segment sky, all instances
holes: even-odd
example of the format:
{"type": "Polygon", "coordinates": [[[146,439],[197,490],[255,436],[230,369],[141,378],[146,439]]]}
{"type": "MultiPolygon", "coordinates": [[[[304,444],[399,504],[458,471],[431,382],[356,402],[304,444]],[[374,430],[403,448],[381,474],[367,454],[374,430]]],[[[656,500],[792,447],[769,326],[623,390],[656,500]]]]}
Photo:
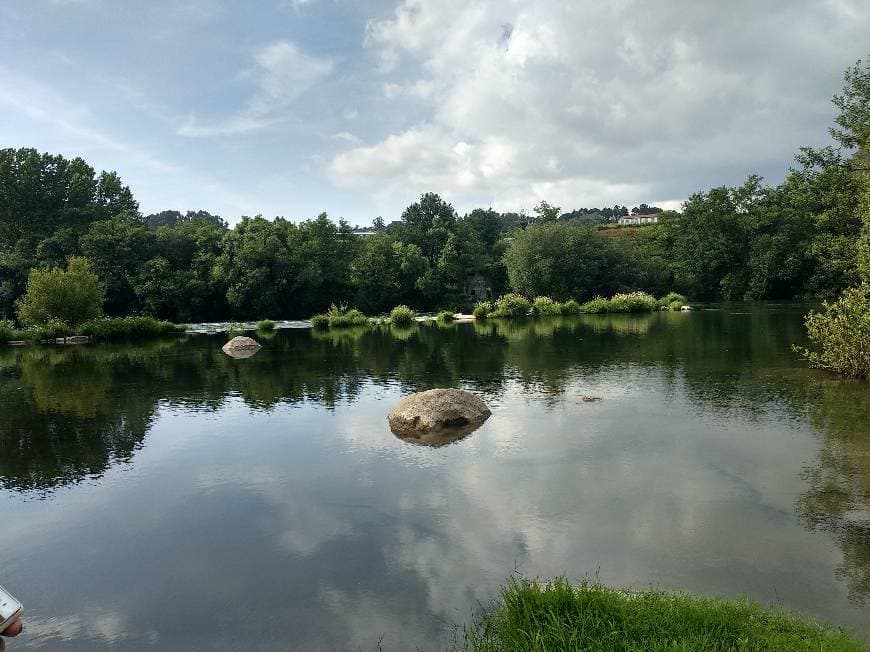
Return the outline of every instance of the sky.
{"type": "Polygon", "coordinates": [[[0,145],[82,157],[97,169],[116,170],[132,188],[144,214],[166,209],[211,211],[234,223],[244,214],[307,220],[322,212],[362,225],[381,215],[389,222],[424,192],[438,192],[461,213],[476,207],[527,211],[543,199],[568,211],[578,207],[649,204],[674,207],[694,192],[759,174],[772,184],[783,179],[799,146],[826,144],[835,112],[829,98],[843,87],[842,70],[870,52],[870,4],[863,0],[663,0],[655,3],[626,0],[253,0],[243,3],[214,0],[1,0],[0,5],[0,145]]]}

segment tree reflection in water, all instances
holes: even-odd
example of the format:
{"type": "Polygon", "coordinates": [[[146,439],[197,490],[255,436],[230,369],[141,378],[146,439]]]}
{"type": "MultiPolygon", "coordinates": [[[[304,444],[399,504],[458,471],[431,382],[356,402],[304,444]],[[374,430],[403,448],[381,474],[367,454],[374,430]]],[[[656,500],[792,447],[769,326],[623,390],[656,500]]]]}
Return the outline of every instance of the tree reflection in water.
{"type": "Polygon", "coordinates": [[[865,383],[846,381],[808,370],[790,353],[791,344],[804,340],[800,312],[753,308],[743,311],[587,316],[518,321],[489,320],[441,328],[432,324],[399,329],[385,325],[344,331],[284,330],[265,340],[257,357],[238,361],[221,354],[222,337],[195,336],[134,346],[26,347],[0,350],[0,488],[46,495],[53,489],[103,475],[113,464],[130,463],[163,405],[217,412],[229,397],[240,397],[252,409],[269,411],[278,406],[312,402],[331,410],[339,403],[354,403],[369,386],[399,386],[407,392],[435,387],[466,387],[497,403],[509,386],[518,386],[524,394],[551,406],[581,398],[566,394],[581,381],[618,376],[627,367],[655,370],[667,392],[684,394],[695,410],[706,415],[736,412],[750,419],[762,419],[772,411],[815,429],[820,435],[820,455],[805,473],[808,490],[796,502],[797,513],[808,527],[832,532],[843,554],[840,574],[855,601],[870,596],[870,387],[865,383]]]}

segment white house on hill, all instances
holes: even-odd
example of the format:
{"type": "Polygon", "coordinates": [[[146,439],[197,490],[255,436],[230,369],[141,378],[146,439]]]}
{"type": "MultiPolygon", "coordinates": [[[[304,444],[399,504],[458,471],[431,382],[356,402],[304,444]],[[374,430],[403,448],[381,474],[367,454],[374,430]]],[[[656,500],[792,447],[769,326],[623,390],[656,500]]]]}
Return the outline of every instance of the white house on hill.
{"type": "Polygon", "coordinates": [[[654,224],[658,222],[658,214],[652,213],[654,214],[638,214],[619,217],[618,222],[619,225],[633,225],[654,224]]]}

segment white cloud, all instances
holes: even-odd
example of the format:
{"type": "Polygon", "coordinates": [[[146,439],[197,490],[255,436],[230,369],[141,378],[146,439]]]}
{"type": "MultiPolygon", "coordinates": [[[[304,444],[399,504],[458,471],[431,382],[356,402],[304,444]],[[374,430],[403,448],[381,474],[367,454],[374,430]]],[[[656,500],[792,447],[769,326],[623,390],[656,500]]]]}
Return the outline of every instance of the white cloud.
{"type": "Polygon", "coordinates": [[[257,88],[241,110],[228,117],[211,121],[202,120],[192,114],[178,129],[178,133],[183,136],[196,137],[241,134],[260,130],[287,120],[291,117],[291,108],[296,100],[331,74],[334,69],[334,62],[329,59],[318,58],[304,53],[294,44],[288,41],[278,41],[256,51],[254,55],[255,68],[242,74],[243,79],[250,79],[257,88]]]}
{"type": "Polygon", "coordinates": [[[347,131],[342,131],[333,135],[333,138],[336,140],[347,142],[354,144],[361,144],[363,141],[358,137],[352,133],[347,131]]]}
{"type": "Polygon", "coordinates": [[[291,9],[296,12],[299,12],[306,7],[312,4],[313,0],[284,0],[277,5],[283,8],[287,8],[291,9]]]}
{"type": "Polygon", "coordinates": [[[682,2],[650,6],[628,0],[616,3],[500,0],[447,0],[437,3],[403,0],[389,17],[368,22],[365,41],[390,77],[382,83],[383,94],[395,104],[405,102],[414,123],[394,130],[373,145],[352,147],[334,156],[327,171],[338,185],[367,189],[376,197],[401,197],[429,190],[442,192],[459,205],[476,200],[499,205],[518,200],[533,204],[543,198],[568,206],[647,201],[684,196],[708,184],[708,177],[726,183],[736,174],[784,172],[798,146],[824,141],[831,114],[829,99],[843,68],[861,55],[862,35],[870,31],[870,10],[851,0],[833,0],[826,4],[808,2],[734,3],[721,7],[682,2]],[[420,105],[429,110],[420,118],[420,105]]]}

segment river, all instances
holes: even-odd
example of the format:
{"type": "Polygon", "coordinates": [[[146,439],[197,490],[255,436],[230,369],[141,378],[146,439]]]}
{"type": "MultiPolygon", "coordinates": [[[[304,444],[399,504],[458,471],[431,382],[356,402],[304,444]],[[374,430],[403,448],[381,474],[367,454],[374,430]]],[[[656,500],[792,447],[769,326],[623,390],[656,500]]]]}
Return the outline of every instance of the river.
{"type": "Polygon", "coordinates": [[[804,343],[803,306],[734,304],[688,313],[602,316],[325,332],[289,328],[259,338],[264,347],[252,358],[236,360],[221,353],[224,335],[195,335],[134,345],[31,346],[0,351],[0,582],[26,605],[26,630],[11,649],[314,650],[442,650],[496,595],[508,576],[589,578],[632,588],[657,587],[776,603],[869,634],[870,590],[870,385],[807,369],[790,345],[804,343]],[[385,415],[403,395],[431,387],[460,387],[479,393],[494,414],[480,429],[450,446],[430,447],[402,441],[390,432],[385,415]]]}

